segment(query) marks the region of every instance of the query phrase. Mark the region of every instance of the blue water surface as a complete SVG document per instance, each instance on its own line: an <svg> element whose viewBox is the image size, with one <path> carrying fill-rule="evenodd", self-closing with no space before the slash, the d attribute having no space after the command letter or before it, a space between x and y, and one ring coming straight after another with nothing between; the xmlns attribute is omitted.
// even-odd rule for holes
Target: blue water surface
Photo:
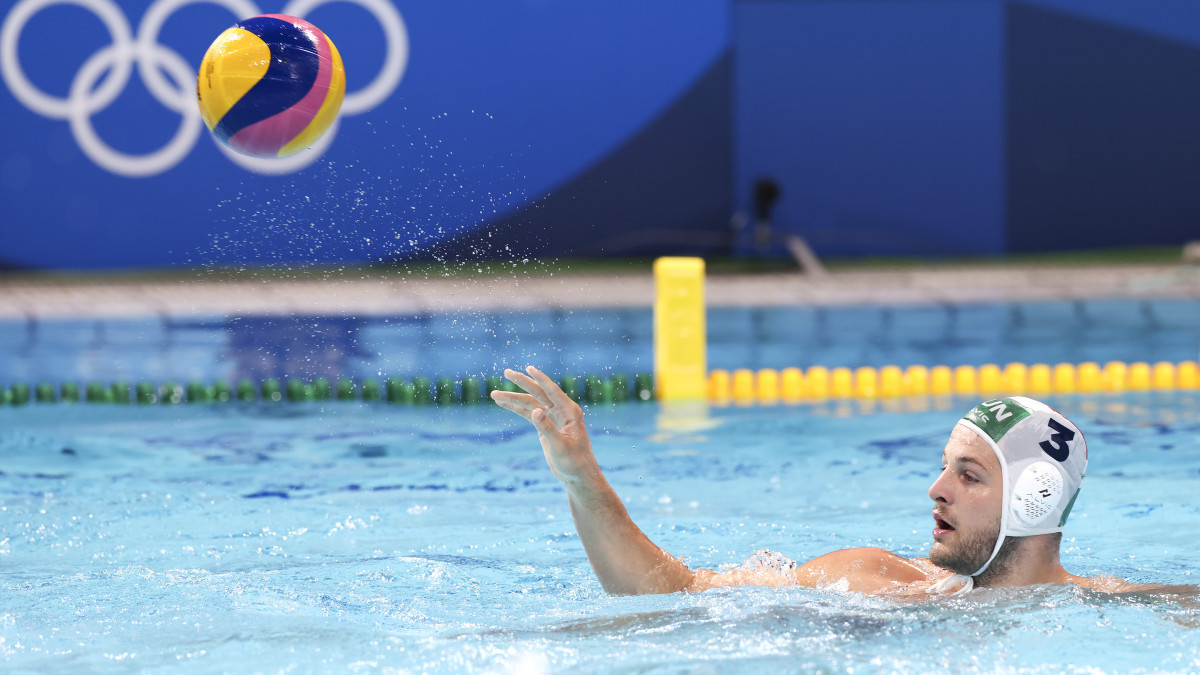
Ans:
<svg viewBox="0 0 1200 675"><path fill-rule="evenodd" d="M1200 668L1200 608L1195 599L1105 595L1064 586L981 591L960 599L912 603L807 589L737 588L643 597L609 597L595 580L572 524L564 492L546 467L535 435L524 421L490 406L421 408L330 401L326 403L122 407L54 404L0 409L0 657L6 672L119 672L185 669L206 672L854 672L1194 672ZM664 409L653 403L592 406L587 410L596 454L631 515L654 541L692 566L733 567L764 546L799 560L850 546L880 546L911 557L926 553L932 525L927 489L940 467L940 451L953 425L974 400L913 399L887 402L742 409ZM1050 399L1084 429L1090 449L1089 475L1064 536L1063 561L1069 571L1179 584L1196 582L1194 534L1200 521L1200 395L1182 392Z"/></svg>

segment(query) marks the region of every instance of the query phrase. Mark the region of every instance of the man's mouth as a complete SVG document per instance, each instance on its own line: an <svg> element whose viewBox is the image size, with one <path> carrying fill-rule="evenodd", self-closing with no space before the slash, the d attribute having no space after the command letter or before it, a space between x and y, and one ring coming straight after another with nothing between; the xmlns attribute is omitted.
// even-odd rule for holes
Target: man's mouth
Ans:
<svg viewBox="0 0 1200 675"><path fill-rule="evenodd" d="M935 522L935 526L933 532L933 536L936 538L947 534L954 531L955 529L952 525L945 520L935 511L933 515Z"/></svg>

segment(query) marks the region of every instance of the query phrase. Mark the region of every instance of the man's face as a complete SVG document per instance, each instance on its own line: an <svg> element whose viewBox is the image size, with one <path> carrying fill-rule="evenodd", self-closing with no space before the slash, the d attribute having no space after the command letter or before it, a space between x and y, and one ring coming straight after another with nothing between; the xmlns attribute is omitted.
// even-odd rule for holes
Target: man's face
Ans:
<svg viewBox="0 0 1200 675"><path fill-rule="evenodd" d="M935 503L933 512L935 523L930 558L934 564L960 574L972 575L989 560L999 534L1003 490L1001 469L998 459L988 445L975 433L961 426L956 426L943 452L943 470L931 486L928 493Z"/></svg>

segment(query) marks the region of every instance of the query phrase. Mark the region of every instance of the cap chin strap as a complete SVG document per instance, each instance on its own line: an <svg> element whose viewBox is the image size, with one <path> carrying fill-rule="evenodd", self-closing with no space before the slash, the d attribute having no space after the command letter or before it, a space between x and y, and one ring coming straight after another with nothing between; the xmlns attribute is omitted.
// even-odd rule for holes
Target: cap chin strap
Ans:
<svg viewBox="0 0 1200 675"><path fill-rule="evenodd" d="M947 594L953 596L958 596L963 595L974 589L974 578L963 574L952 574L940 580L926 589L926 594ZM951 591L956 585L959 587Z"/></svg>
<svg viewBox="0 0 1200 675"><path fill-rule="evenodd" d="M973 575L953 574L928 587L927 593L947 593L954 596L962 595L974 589L975 578L984 573L997 556L1005 539L1008 528L1012 483L1010 479L1007 463L995 442L975 424L963 418L957 423L972 431L988 444L999 461L1002 474L1002 505L1000 529L990 557ZM960 587L951 592L956 585Z"/></svg>

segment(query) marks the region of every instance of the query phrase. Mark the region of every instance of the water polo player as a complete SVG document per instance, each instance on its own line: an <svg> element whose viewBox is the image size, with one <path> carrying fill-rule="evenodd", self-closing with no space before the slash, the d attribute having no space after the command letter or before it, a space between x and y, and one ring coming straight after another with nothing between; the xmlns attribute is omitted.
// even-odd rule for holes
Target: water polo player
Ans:
<svg viewBox="0 0 1200 675"><path fill-rule="evenodd" d="M495 391L491 396L499 405L524 417L535 426L549 467L566 488L572 516L591 565L607 592L619 594L662 593L736 585L802 586L889 595L963 593L975 588L1067 583L1107 592L1146 590L1162 587L1132 584L1108 576L1083 577L1066 572L1059 560L1060 534L1082 485L1088 459L1084 435L1065 416L1037 401L1022 397L1000 398L974 407L954 428L942 454L943 469L927 492L933 501L933 541L928 559L907 559L878 548L859 548L836 551L799 565L778 554L761 550L748 563L733 571L693 570L651 542L630 518L622 502L605 479L592 452L581 409L545 374L531 366L525 374L508 369L504 374L526 393Z"/></svg>

